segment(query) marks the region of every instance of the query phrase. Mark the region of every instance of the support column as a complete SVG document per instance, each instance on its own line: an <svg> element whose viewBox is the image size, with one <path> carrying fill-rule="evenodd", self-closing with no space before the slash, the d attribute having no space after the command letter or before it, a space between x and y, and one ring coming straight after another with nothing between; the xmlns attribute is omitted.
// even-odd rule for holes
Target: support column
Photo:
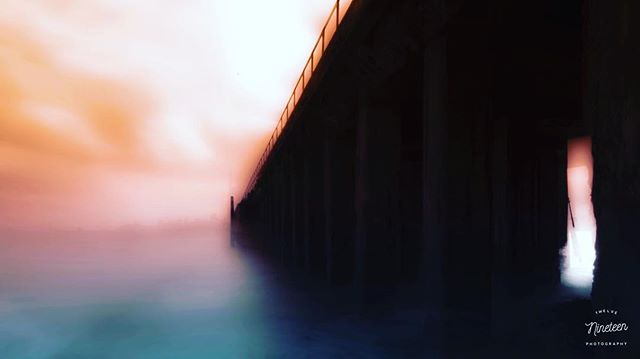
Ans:
<svg viewBox="0 0 640 359"><path fill-rule="evenodd" d="M308 241L309 246L308 250L309 268L312 274L321 278L326 278L326 253L324 213L324 170L322 129L317 122L309 124L306 140L307 159L308 169L308 182L309 186L308 193L309 222Z"/></svg>
<svg viewBox="0 0 640 359"><path fill-rule="evenodd" d="M322 145L323 157L323 206L325 254L325 274L327 281L331 282L333 278L333 234L332 219L333 215L332 206L332 198L333 194L332 185L332 160L331 145L328 132L325 128L325 132Z"/></svg>
<svg viewBox="0 0 640 359"><path fill-rule="evenodd" d="M280 263L284 266L286 263L286 253L287 241L289 233L288 228L288 218L289 214L288 209L288 200L287 202L288 194L288 180L289 178L287 161L284 157L278 167L277 195L276 199L278 207L278 214L279 218L278 223L278 242Z"/></svg>
<svg viewBox="0 0 640 359"><path fill-rule="evenodd" d="M290 217L290 261L293 267L296 268L299 262L298 253L298 230L299 226L298 222L299 198L299 192L298 188L299 176L297 157L295 154L291 154L290 163Z"/></svg>
<svg viewBox="0 0 640 359"><path fill-rule="evenodd" d="M638 225L640 218L640 77L638 44L640 40L640 29L637 25L637 20L640 16L640 6L638 2L621 0L601 1L590 0L585 3L586 16L588 20L585 50L587 70L586 97L584 103L584 114L593 127L592 147L594 168L593 188L592 195L597 226L596 251L597 255L592 295L595 307L618 310L616 322L626 321L633 332L627 334L635 353L639 351L637 341L640 324L640 290L634 277L640 272L640 242L638 232Z"/></svg>
<svg viewBox="0 0 640 359"><path fill-rule="evenodd" d="M310 243L311 229L311 218L310 197L311 185L309 156L307 154L308 149L305 148L305 155L303 159L303 175L302 192L303 190L302 199L302 221L303 231L302 235L303 245L303 266L306 273L310 273L311 269L311 247Z"/></svg>
<svg viewBox="0 0 640 359"><path fill-rule="evenodd" d="M373 289L390 288L396 279L398 271L398 254L399 202L398 195L399 191L400 153L401 148L400 141L399 117L392 106L393 102L388 96L385 88L367 88L368 98L360 103L357 134L356 179L356 279Z"/></svg>
<svg viewBox="0 0 640 359"><path fill-rule="evenodd" d="M230 206L229 227L229 231L231 246L235 246L235 242L236 240L234 231L235 221L235 211L234 196L230 196Z"/></svg>
<svg viewBox="0 0 640 359"><path fill-rule="evenodd" d="M367 94L365 89L360 88L358 96L357 111L356 145L355 174L355 198L354 202L355 210L355 257L354 280L356 287L363 288L365 280L365 265L366 239L367 233L365 215L365 208L367 204L367 192L366 165L369 160L367 134Z"/></svg>
<svg viewBox="0 0 640 359"><path fill-rule="evenodd" d="M504 314L505 302L509 296L506 286L505 276L508 269L508 257L509 249L508 236L509 230L508 215L507 190L509 186L508 175L508 124L505 117L501 116L494 119L491 140L491 206L493 234L492 232L493 254L492 279L492 333L495 337L494 341L499 339L506 330L506 322L509 318Z"/></svg>
<svg viewBox="0 0 640 359"><path fill-rule="evenodd" d="M444 277L443 260L444 255L445 215L443 194L445 187L444 175L445 143L447 132L446 103L447 95L447 71L446 40L444 36L439 36L431 41L424 53L424 153L424 170L423 175L424 187L423 196L424 251L422 263L422 274L426 288L427 310L426 322L427 334L427 340L426 347L438 353L442 353L444 340L442 330L445 322L444 307Z"/></svg>

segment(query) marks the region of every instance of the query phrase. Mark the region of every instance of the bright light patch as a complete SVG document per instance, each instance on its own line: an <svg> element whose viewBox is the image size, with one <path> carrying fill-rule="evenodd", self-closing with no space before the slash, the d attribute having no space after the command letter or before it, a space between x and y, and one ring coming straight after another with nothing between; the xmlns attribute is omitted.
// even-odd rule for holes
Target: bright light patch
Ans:
<svg viewBox="0 0 640 359"><path fill-rule="evenodd" d="M591 286L593 279L593 273L595 257L595 237L593 231L583 230L572 231L571 228L568 232L568 240L565 249L565 257L564 280L565 284L575 287L588 288Z"/></svg>
<svg viewBox="0 0 640 359"><path fill-rule="evenodd" d="M596 225L591 198L592 172L591 141L588 137L569 141L568 152L568 160L567 179L569 202L567 244L563 250L564 262L562 273L562 281L566 286L589 292L593 281L593 272L596 255L595 249L596 231Z"/></svg>

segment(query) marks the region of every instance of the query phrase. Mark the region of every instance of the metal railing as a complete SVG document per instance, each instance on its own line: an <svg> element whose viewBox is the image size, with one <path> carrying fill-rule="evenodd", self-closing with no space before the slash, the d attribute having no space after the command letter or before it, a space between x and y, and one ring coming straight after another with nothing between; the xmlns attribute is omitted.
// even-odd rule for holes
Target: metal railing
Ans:
<svg viewBox="0 0 640 359"><path fill-rule="evenodd" d="M260 172L282 132L289 120L304 91L317 67L337 29L354 0L337 0L334 5L329 16L322 29L321 33L316 42L301 74L269 140L265 149L262 154L246 188L243 197L244 198L252 191L258 179Z"/></svg>

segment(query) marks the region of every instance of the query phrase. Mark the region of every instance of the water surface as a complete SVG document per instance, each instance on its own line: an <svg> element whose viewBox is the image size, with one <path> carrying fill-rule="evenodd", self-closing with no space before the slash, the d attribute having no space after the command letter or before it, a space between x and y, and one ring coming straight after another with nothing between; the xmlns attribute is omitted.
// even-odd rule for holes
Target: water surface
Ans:
<svg viewBox="0 0 640 359"><path fill-rule="evenodd" d="M320 357L385 357L404 345L400 342L390 346L391 333L403 333L394 323L371 322L355 316L353 310L335 294L309 283L306 287L293 286L275 270L244 250L230 247L226 231L200 229L163 232L61 233L25 233L3 234L0 242L0 359L55 358L279 358Z"/></svg>

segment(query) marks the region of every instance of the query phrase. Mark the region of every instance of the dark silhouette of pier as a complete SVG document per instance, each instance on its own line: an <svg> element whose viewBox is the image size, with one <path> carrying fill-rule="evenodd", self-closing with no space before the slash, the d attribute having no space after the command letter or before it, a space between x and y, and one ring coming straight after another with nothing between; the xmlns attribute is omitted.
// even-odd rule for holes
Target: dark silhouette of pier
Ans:
<svg viewBox="0 0 640 359"><path fill-rule="evenodd" d="M366 297L376 294L375 288L419 287L423 302L424 352L440 357L543 357L547 358L632 356L640 343L639 298L635 277L640 263L640 163L640 3L622 0L545 0L524 3L510 0L355 0L336 4L241 201L232 210L233 226L243 233L243 240L292 270L336 286L352 286ZM560 281L561 251L567 239L568 198L566 174L568 140L586 136L592 137L594 166L593 200L597 222L597 259L591 299L563 298ZM584 325L599 308L616 308L632 329L625 337L633 345L620 349L585 348Z"/></svg>

